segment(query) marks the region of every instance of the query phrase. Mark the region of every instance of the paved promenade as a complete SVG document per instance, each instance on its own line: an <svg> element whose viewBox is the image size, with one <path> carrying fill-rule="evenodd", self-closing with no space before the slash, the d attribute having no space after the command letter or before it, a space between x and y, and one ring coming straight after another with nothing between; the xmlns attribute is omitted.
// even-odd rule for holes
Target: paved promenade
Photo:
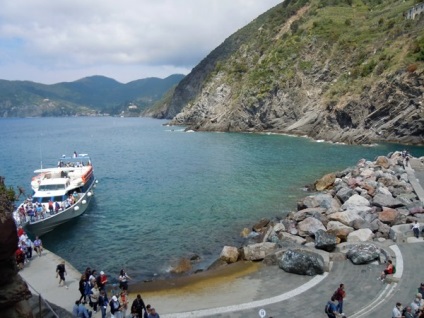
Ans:
<svg viewBox="0 0 424 318"><path fill-rule="evenodd" d="M398 283L382 283L378 278L385 265L378 264L354 265L349 261L333 262L331 272L312 277L289 274L278 268L260 265L258 270L234 279L227 279L224 283L214 284L200 282L195 289L172 289L160 292L149 291L149 282L141 293L146 304L150 303L155 307L162 318L205 317L226 317L239 318L260 317L259 312L263 308L266 312L265 317L325 317L324 306L340 283L345 283L347 295L344 304L344 311L348 318L373 317L391 317L391 312L396 302L406 305L411 303L419 285L423 278L421 255L424 248L423 240L410 237L406 243L397 245L390 241L383 243L396 262ZM58 281L55 277L55 267L62 259L46 250L43 256L30 262L21 273L22 277L49 301L71 312L74 301L79 298L78 285L80 273L67 263L67 288L58 287ZM424 182L424 165L418 160L413 160L408 175L410 179L414 178L417 195L424 201L424 192L421 186ZM101 317L98 312L94 317ZM130 302L135 298L131 295Z"/></svg>

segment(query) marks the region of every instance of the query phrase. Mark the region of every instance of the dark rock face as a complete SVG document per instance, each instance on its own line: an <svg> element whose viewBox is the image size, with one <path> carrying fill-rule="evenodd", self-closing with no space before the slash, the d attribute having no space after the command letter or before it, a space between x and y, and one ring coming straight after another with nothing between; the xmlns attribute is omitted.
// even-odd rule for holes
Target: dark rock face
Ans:
<svg viewBox="0 0 424 318"><path fill-rule="evenodd" d="M288 250L282 257L279 263L279 267L285 271L291 273L302 275L314 276L315 275L324 273L324 261L321 255L312 252L292 250Z"/></svg>
<svg viewBox="0 0 424 318"><path fill-rule="evenodd" d="M336 236L332 234L330 234L325 231L320 229L316 232L315 233L315 247L318 249L324 250L330 252L334 251L335 248L337 243Z"/></svg>
<svg viewBox="0 0 424 318"><path fill-rule="evenodd" d="M360 244L362 245L357 245L351 248L346 254L347 258L351 260L353 264L366 264L371 262L379 258L380 252L378 248L371 244Z"/></svg>
<svg viewBox="0 0 424 318"><path fill-rule="evenodd" d="M27 300L32 296L26 284L18 274L15 256L15 252L18 247L18 242L16 226L12 218L13 208L13 204L4 184L4 179L0 177L0 203L3 207L0 210L0 314L1 317L16 318L32 318L33 316L31 309Z"/></svg>

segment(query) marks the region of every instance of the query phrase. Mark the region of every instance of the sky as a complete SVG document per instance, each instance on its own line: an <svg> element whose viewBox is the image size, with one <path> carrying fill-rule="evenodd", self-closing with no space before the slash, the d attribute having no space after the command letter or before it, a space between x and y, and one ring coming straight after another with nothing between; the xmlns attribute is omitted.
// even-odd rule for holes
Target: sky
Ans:
<svg viewBox="0 0 424 318"><path fill-rule="evenodd" d="M101 75L113 78L122 83L148 77L158 77L163 78L176 73L187 74L211 51L220 44L229 36L264 12L283 0L0 0L0 79L13 80L27 80L47 84L72 81L92 75Z"/></svg>

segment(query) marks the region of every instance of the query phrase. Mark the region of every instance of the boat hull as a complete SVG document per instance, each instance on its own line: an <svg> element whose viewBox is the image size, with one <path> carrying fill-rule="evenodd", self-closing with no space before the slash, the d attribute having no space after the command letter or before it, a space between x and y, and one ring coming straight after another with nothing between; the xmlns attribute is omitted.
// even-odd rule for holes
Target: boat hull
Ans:
<svg viewBox="0 0 424 318"><path fill-rule="evenodd" d="M87 210L92 199L94 195L93 189L96 183L94 180L90 186L87 191L83 194L75 204L65 210L41 220L33 222L29 222L25 224L26 230L36 236L41 236L53 230L58 226L67 222L83 214Z"/></svg>

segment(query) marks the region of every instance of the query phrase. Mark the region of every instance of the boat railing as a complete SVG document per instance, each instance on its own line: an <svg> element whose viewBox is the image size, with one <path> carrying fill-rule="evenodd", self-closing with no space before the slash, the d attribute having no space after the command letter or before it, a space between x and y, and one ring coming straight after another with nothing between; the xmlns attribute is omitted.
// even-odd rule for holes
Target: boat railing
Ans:
<svg viewBox="0 0 424 318"><path fill-rule="evenodd" d="M35 211L37 210L33 210L34 215L29 215L25 211L25 218L22 217L21 213L19 213L19 217L17 220L18 225L23 225L26 223L35 223L39 221L47 219L58 215L64 212L73 207L79 202L82 196L78 192L76 197L74 203L69 203L68 199L63 201L57 201L61 207L57 210L55 207L56 200L53 204L53 210L50 210L46 204L42 204L43 208L44 209L40 212Z"/></svg>

